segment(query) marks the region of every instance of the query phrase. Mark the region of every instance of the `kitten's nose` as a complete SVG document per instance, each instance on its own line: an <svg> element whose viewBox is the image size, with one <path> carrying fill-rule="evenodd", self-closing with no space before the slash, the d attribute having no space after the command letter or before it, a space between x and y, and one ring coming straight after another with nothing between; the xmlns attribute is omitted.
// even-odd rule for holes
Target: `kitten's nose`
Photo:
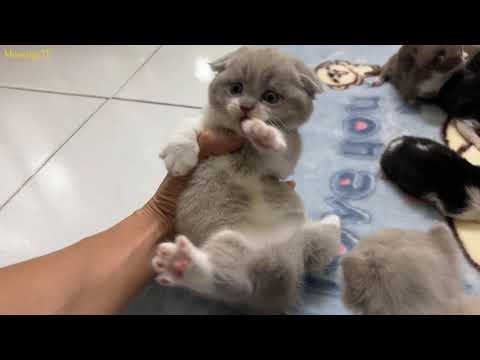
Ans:
<svg viewBox="0 0 480 360"><path fill-rule="evenodd" d="M240 108L242 112L247 113L253 109L254 107L254 105L250 104L243 104L239 106L241 107Z"/></svg>

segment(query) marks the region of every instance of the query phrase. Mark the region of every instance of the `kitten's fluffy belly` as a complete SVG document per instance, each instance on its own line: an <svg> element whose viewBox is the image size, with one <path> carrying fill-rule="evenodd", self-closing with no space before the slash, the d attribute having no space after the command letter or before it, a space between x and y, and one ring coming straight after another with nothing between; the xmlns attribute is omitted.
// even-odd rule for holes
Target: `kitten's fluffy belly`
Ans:
<svg viewBox="0 0 480 360"><path fill-rule="evenodd" d="M290 239L297 227L304 223L304 210L302 202L296 193L285 183L269 178L262 178L256 171L248 174L242 173L238 166L241 161L239 153L209 159L200 164L195 171L189 186L178 202L176 227L178 233L184 234L191 239L194 244L201 245L213 233L225 228L240 231L252 245L261 245Z"/></svg>

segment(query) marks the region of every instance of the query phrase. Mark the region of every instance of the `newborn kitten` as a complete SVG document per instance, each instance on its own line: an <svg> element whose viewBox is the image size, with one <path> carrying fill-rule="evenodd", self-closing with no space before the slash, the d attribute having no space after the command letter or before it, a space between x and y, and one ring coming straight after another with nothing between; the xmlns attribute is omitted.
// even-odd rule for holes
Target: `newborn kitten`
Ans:
<svg viewBox="0 0 480 360"><path fill-rule="evenodd" d="M330 216L320 221L312 221L305 218L303 205L298 195L282 180L291 175L300 156L301 142L298 128L308 120L313 110L313 98L320 90L320 84L314 73L301 62L274 49L242 48L210 64L217 74L209 88L209 103L198 123L177 133L161 154L170 173L177 175L187 174L196 164L199 150L197 136L202 129L211 128L224 129L244 136L249 141L239 152L209 159L198 164L188 188L178 202L176 221L177 241L160 244L152 264L158 273L157 279L161 284L185 287L204 295L231 303L248 305L258 311L272 313L284 312L295 303L305 271L322 271L336 255L340 241L340 225L338 216Z"/></svg>
<svg viewBox="0 0 480 360"><path fill-rule="evenodd" d="M480 298L465 295L464 291L460 253L455 239L447 225L439 224L426 233L417 231L394 229L380 231L363 240L349 253L342 258L341 265L344 279L343 300L346 306L354 312L369 315L428 315L467 314L476 315L480 314Z"/></svg>
<svg viewBox="0 0 480 360"><path fill-rule="evenodd" d="M381 167L385 177L396 185L403 191L412 196L434 204L443 215L462 220L480 221L480 169L467 161L448 147L427 139L405 136L393 140L387 147L381 159Z"/></svg>
<svg viewBox="0 0 480 360"><path fill-rule="evenodd" d="M403 45L396 54L395 53L383 67L380 76L380 80L374 83L374 86L378 86L387 81L391 82L405 99L411 103L415 102L419 98L431 98L435 96L443 85L455 71L463 67L468 55L464 50L464 45Z"/></svg>
<svg viewBox="0 0 480 360"><path fill-rule="evenodd" d="M455 118L455 125L460 134L468 141L480 150L480 138L477 133L480 131L480 52L467 63L464 69L459 70L453 74L451 78L446 82L432 102L442 108L450 116Z"/></svg>

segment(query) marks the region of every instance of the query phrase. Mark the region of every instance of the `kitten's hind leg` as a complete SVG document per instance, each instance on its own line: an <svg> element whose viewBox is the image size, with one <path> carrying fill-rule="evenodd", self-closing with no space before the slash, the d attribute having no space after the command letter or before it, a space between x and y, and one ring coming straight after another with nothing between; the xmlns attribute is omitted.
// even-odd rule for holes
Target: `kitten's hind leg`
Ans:
<svg viewBox="0 0 480 360"><path fill-rule="evenodd" d="M230 230L223 230L213 235L201 248L207 254L212 266L212 285L215 296L231 302L239 303L237 302L247 303L253 291L253 285L246 271L248 260L252 258L254 252L242 234L238 232Z"/></svg>
<svg viewBox="0 0 480 360"><path fill-rule="evenodd" d="M252 285L246 274L246 262L250 255L251 251L242 235L236 231L225 230L217 233L207 240L201 248L197 248L184 235L177 236L175 243L167 242L158 245L157 253L152 262L154 268L158 273L157 280L160 284L185 287L207 296L232 302L247 302L252 292Z"/></svg>
<svg viewBox="0 0 480 360"><path fill-rule="evenodd" d="M163 242L157 248L156 254L152 261L153 267L158 274L156 279L161 285L180 286L186 287L201 293L208 294L212 292L213 284L213 267L206 254L201 250L192 244L188 238L180 234L176 239L175 243L169 242Z"/></svg>
<svg viewBox="0 0 480 360"><path fill-rule="evenodd" d="M475 130L479 129L479 124L476 120L462 119L458 119L455 121L455 125L460 134L470 143L474 145L480 151L480 138Z"/></svg>
<svg viewBox="0 0 480 360"><path fill-rule="evenodd" d="M292 259L296 258L301 265L295 265L299 269L304 267L307 272L322 272L329 264L338 253L341 239L341 229L340 218L336 215L329 215L318 221L308 221L299 228L292 239L284 243L277 245L286 254Z"/></svg>
<svg viewBox="0 0 480 360"><path fill-rule="evenodd" d="M250 262L248 266L248 274L253 284L254 292L252 299L252 304L258 312L271 314L280 314L285 312L290 308L296 305L298 300L298 293L304 273L303 251L301 244L293 244L288 241L283 244L276 244L260 250Z"/></svg>
<svg viewBox="0 0 480 360"><path fill-rule="evenodd" d="M298 230L292 238L285 242L272 245L261 250L249 264L249 274L255 289L255 299L257 307L279 312L284 311L298 302L297 296L305 271L313 272L318 271L323 271L332 260L338 252L340 241L340 219L335 215L330 215L320 221L306 223Z"/></svg>
<svg viewBox="0 0 480 360"><path fill-rule="evenodd" d="M304 250L304 259L306 266L306 270L311 273L322 272L338 253L341 239L341 226L339 217L335 215L329 215L319 221L309 222L306 223L297 234L301 241L303 241L305 245Z"/></svg>

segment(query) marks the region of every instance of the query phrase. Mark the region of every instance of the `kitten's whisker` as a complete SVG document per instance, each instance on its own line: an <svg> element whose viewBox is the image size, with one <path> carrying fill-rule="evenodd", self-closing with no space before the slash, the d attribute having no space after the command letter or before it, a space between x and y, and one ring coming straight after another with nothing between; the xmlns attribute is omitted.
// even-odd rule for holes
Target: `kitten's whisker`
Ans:
<svg viewBox="0 0 480 360"><path fill-rule="evenodd" d="M276 119L271 118L266 121L269 125L270 125L280 130L283 130L279 123L275 120Z"/></svg>
<svg viewBox="0 0 480 360"><path fill-rule="evenodd" d="M283 120L276 116L270 113L271 116L274 117L277 122L281 127L287 131L288 131L288 129L283 121Z"/></svg>
<svg viewBox="0 0 480 360"><path fill-rule="evenodd" d="M282 130L289 134L290 130L289 130L281 119L274 115L270 112L268 112L269 116L269 121L273 122L279 130Z"/></svg>

